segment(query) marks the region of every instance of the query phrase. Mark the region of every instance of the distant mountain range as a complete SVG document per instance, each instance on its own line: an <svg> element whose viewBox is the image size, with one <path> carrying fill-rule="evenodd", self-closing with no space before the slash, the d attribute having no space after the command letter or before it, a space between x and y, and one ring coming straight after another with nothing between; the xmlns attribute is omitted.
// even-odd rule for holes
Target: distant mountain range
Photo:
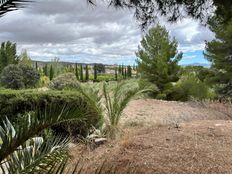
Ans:
<svg viewBox="0 0 232 174"><path fill-rule="evenodd" d="M210 64L204 63L191 63L189 64L181 64L181 66L197 66L210 67Z"/></svg>
<svg viewBox="0 0 232 174"><path fill-rule="evenodd" d="M210 64L204 63L191 63L189 64L180 64L180 65L185 67L186 66L197 66L210 67ZM35 62L38 62L36 63L40 66L44 66L45 64L49 64L53 63L51 61L47 62L41 61L35 61L33 59L33 64L35 64ZM62 61L58 62L64 65L68 65L66 66L70 65L74 65L76 63L72 62L67 62ZM88 65L86 64L90 65L94 65L94 63L77 63L78 65L82 64L83 65ZM113 66L113 65L101 63L104 64L106 66Z"/></svg>

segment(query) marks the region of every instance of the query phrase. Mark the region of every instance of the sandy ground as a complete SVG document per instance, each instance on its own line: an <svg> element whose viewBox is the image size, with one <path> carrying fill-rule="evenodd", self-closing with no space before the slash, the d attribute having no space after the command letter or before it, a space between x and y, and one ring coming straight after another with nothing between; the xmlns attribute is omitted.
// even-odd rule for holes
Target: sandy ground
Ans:
<svg viewBox="0 0 232 174"><path fill-rule="evenodd" d="M125 110L121 124L123 128L123 136L118 140L108 142L94 149L90 149L83 145L76 145L71 148L71 154L73 158L71 163L74 164L80 159L80 166L83 166L83 173L92 173L104 163L103 170L106 173L112 166L116 168L118 173L139 173L143 174L164 173L182 174L187 173L232 173L232 121L230 121L230 109L222 107L218 105L205 105L194 103L188 103L168 102L148 99L150 100L138 100L131 102Z"/></svg>

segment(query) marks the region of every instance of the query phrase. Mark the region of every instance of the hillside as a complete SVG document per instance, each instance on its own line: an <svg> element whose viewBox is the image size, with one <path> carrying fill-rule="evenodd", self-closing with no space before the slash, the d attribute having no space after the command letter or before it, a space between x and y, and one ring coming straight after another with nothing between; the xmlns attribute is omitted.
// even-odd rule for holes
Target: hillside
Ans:
<svg viewBox="0 0 232 174"><path fill-rule="evenodd" d="M80 165L84 165L84 173L92 173L96 168L101 166L105 160L104 171L114 166L118 168L118 173L127 173L127 171L139 173L150 173L148 174L158 173L230 173L232 169L232 151L231 147L232 139L232 122L230 119L231 108L221 104L210 104L188 103L171 102L154 100L137 100L130 103L124 112L124 116L121 125L123 132L123 136L118 140L113 142L109 142L99 147L92 150L83 145L78 145L71 148L71 152L73 157L73 165L77 160L81 159Z"/></svg>

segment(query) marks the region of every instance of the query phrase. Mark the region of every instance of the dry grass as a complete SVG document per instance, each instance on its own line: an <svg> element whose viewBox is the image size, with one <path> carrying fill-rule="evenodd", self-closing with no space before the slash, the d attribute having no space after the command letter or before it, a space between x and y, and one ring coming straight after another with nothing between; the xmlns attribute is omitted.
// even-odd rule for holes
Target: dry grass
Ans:
<svg viewBox="0 0 232 174"><path fill-rule="evenodd" d="M144 174L179 173L177 174L212 173L218 173L229 174L232 170L232 121L229 122L231 110L230 106L214 102L193 102L189 103L169 102L154 100L138 100L130 103L124 113L124 117L122 121L124 135L120 140L109 142L93 150L86 150L86 146L78 146L70 148L75 162L81 158L80 165L83 165L83 173L91 174L105 162L104 172L108 170L114 165L117 169L117 173L127 173L130 165L129 171L136 169L135 173Z"/></svg>

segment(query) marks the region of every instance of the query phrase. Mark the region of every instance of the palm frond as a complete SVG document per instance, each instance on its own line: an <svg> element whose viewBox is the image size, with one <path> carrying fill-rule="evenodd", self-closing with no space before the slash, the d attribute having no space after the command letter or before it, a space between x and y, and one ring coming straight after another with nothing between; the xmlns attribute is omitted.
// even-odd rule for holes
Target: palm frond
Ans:
<svg viewBox="0 0 232 174"><path fill-rule="evenodd" d="M20 8L23 8L25 4L27 4L33 1L31 0L0 0L0 17L6 13L12 11L16 10Z"/></svg>
<svg viewBox="0 0 232 174"><path fill-rule="evenodd" d="M11 154L24 143L31 138L34 137L42 131L55 125L65 122L74 120L75 121L81 121L87 117L88 115L92 115L94 113L88 108L88 104L80 100L81 101L74 104L65 105L61 106L55 103L45 107L44 109L37 111L33 113L29 113L25 116L21 117L18 122L14 126L10 123L8 119L3 120L3 126L0 126L0 138L2 142L0 150L0 162L7 158L7 156Z"/></svg>

